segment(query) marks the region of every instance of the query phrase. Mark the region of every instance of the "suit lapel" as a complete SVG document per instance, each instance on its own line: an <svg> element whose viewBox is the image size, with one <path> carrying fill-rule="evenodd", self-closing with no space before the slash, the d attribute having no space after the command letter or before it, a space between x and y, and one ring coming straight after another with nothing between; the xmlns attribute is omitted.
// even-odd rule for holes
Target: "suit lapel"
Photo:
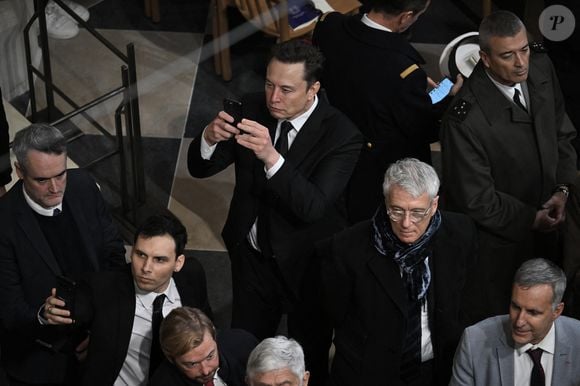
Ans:
<svg viewBox="0 0 580 386"><path fill-rule="evenodd" d="M33 211L26 202L22 190L22 183L13 187L13 189L19 189L17 204L17 214L16 219L18 226L20 226L33 247L35 248L42 259L55 275L62 275L61 269L57 262L47 241L33 213Z"/></svg>
<svg viewBox="0 0 580 386"><path fill-rule="evenodd" d="M374 251L374 257L369 260L368 265L369 269L392 300L393 300L405 317L407 313L406 308L406 294L398 267L396 263L386 257L381 255Z"/></svg>
<svg viewBox="0 0 580 386"><path fill-rule="evenodd" d="M555 347L552 377L551 385L562 385L574 378L572 372L574 365L572 355L571 357L572 348L567 341L567 337L562 335L560 327L560 319L556 319L555 324Z"/></svg>
<svg viewBox="0 0 580 386"><path fill-rule="evenodd" d="M65 193L63 203L69 209L77 227L77 229L81 239L81 243L84 249L84 255L92 266L93 270L98 270L99 268L98 258L95 253L97 249L93 244L93 239L87 234L87 230L91 229L88 224L90 224L85 216L85 212L81 206L80 201L72 199Z"/></svg>
<svg viewBox="0 0 580 386"><path fill-rule="evenodd" d="M136 297L133 279L130 269L127 269L127 274L118 285L118 291L115 296L116 300L117 314L118 316L116 333L118 333L117 338L120 342L115 346L118 348L117 359L123 361L127 354L134 322L136 307Z"/></svg>
<svg viewBox="0 0 580 386"><path fill-rule="evenodd" d="M300 130L288 152L284 158L288 160L294 165L299 165L302 160L307 159L309 154L312 154L312 149L317 146L320 139L326 132L325 128L322 124L322 120L324 116L324 112L326 108L324 101L319 97L317 106Z"/></svg>
<svg viewBox="0 0 580 386"><path fill-rule="evenodd" d="M509 319L507 316L502 324L503 331L501 331L496 341L496 358L498 363L500 380L502 385L514 385L514 353L513 344L511 340L511 332Z"/></svg>

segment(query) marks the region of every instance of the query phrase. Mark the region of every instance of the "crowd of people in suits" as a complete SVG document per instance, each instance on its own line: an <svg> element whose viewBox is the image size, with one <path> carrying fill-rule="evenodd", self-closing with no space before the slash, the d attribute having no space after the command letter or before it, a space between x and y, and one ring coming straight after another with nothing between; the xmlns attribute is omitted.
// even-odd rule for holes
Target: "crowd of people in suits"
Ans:
<svg viewBox="0 0 580 386"><path fill-rule="evenodd" d="M435 84L421 68L422 58L402 35L427 9L431 0L370 0L367 11L358 15L327 14L317 23L312 43L298 40L276 44L267 65L264 92L242 96L240 111L220 111L188 147L188 170L195 179L211 176L234 164L235 188L222 235L231 260L233 299L231 329L217 330L213 324L204 271L197 259L184 257L187 231L173 215L153 215L137 227L127 264L124 247L96 183L85 170L67 170L66 140L56 127L36 123L17 133L12 145L19 182L0 198L0 285L1 361L9 385L334 385L580 385L580 322L575 317L574 291L580 284L578 229L568 225L578 220L580 186L572 140L575 136L552 64L542 45L529 42L523 22L513 13L500 10L484 18L479 28L480 60L468 80L458 75L448 97L433 105L426 90ZM429 143L441 139L442 180L431 165ZM276 336L282 316L287 315L287 338ZM329 348L334 342L333 360L329 371Z"/></svg>

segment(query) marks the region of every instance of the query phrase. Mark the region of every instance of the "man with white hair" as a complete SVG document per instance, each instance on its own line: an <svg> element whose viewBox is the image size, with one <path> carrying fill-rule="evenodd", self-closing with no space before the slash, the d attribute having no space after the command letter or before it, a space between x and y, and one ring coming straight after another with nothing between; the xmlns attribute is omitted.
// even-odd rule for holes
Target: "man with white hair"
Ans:
<svg viewBox="0 0 580 386"><path fill-rule="evenodd" d="M248 386L307 386L310 374L305 368L304 354L301 346L295 340L281 336L264 339L252 352L248 360L246 371L246 382Z"/></svg>
<svg viewBox="0 0 580 386"><path fill-rule="evenodd" d="M385 200L371 220L362 222L336 235L321 247L323 254L323 288L335 330L334 342L336 350L331 372L331 386L359 385L443 385L449 382L453 353L464 326L461 321L462 294L467 271L475 255L475 226L467 216L438 211L439 178L431 166L416 159L408 158L396 162L386 170L383 187Z"/></svg>

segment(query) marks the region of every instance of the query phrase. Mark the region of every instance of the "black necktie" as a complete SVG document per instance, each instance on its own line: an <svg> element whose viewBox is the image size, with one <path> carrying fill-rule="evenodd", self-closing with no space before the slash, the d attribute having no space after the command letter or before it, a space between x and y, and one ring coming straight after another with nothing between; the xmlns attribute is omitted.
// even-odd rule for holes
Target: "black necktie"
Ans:
<svg viewBox="0 0 580 386"><path fill-rule="evenodd" d="M516 88L514 88L514 94L513 99L514 103L525 111L527 112L527 109L523 104L520 98L520 91Z"/></svg>
<svg viewBox="0 0 580 386"><path fill-rule="evenodd" d="M160 327L163 317L162 311L165 298L165 294L159 294L155 299L153 303L152 324L152 337L149 368L149 377L151 378L157 368L161 364L162 356L159 339L159 331Z"/></svg>
<svg viewBox="0 0 580 386"><path fill-rule="evenodd" d="M543 350L539 348L533 350L531 349L526 352L529 354L533 362L533 366L530 379L530 386L545 386L545 375L544 370L541 364L541 358Z"/></svg>
<svg viewBox="0 0 580 386"><path fill-rule="evenodd" d="M293 128L292 124L286 120L281 123L281 127L280 134L275 144L276 149L283 157L287 152L289 147L288 144L288 134Z"/></svg>
<svg viewBox="0 0 580 386"><path fill-rule="evenodd" d="M61 210L57 208L56 207L53 211L53 216L58 216L61 212Z"/></svg>

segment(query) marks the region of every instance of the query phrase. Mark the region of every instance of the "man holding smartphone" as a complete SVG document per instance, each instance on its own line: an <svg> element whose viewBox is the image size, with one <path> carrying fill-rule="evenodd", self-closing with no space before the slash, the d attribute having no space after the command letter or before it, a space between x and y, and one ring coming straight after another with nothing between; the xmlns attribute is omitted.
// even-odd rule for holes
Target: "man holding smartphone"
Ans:
<svg viewBox="0 0 580 386"><path fill-rule="evenodd" d="M34 124L16 133L12 149L16 157L15 167L19 180L0 200L0 292L0 313L2 364L8 376L10 385L55 385L74 384L75 363L71 345L74 332L67 328L54 328L46 325L41 307L48 291L57 285L57 276L64 276L76 279L87 273L119 267L125 264L125 248L96 184L88 173L80 169L67 169L67 140L57 128L44 124Z"/></svg>
<svg viewBox="0 0 580 386"><path fill-rule="evenodd" d="M315 325L321 319L314 316L318 309L310 300L316 298L317 270L313 257L315 241L332 235L346 224L341 198L360 151L362 139L356 127L342 114L317 95L320 87L319 78L322 67L322 56L317 49L302 41L289 41L274 47L267 69L264 93L246 95L243 99L243 118L237 126L232 125L233 117L223 110L191 144L188 153L188 167L192 176L199 178L214 175L234 162L236 173L236 186L222 235L231 258L233 286L233 312L232 327L245 329L261 339L275 335L282 314L288 314L288 332L304 345L306 352L320 346L315 341L321 337ZM313 370L313 377L325 375L328 361L328 347L322 347L320 355L307 355L307 359L320 358L320 371Z"/></svg>
<svg viewBox="0 0 580 386"><path fill-rule="evenodd" d="M336 12L323 15L314 30L313 43L319 47L326 59L322 83L327 92L330 103L348 116L357 126L365 137L365 144L347 189L347 205L349 220L353 223L371 218L383 200L382 183L385 172L390 164L405 157L412 157L431 164L430 143L438 141L439 121L451 98L433 105L426 89L436 86L420 66L426 62L411 45L404 34L428 8L431 0L367 0L366 4L370 9L368 13L353 15L346 15ZM459 90L463 81L459 76L451 90L452 96Z"/></svg>

